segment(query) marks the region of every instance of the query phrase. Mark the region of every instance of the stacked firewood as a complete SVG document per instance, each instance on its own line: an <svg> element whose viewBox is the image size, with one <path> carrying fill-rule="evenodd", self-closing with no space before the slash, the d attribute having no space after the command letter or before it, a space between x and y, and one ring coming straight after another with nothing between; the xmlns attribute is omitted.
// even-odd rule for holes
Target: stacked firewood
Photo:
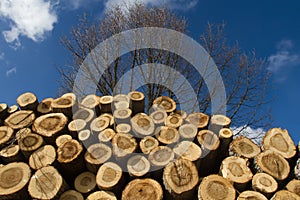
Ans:
<svg viewBox="0 0 300 200"><path fill-rule="evenodd" d="M0 104L0 199L31 199L90 200L99 199L114 200L118 199L129 200L147 199L151 200L174 199L202 200L267 199L300 199L300 142L297 148L286 129L272 128L266 133L260 146L244 136L233 137L233 133L230 128L231 120L223 115L208 115L200 112L188 114L184 111L176 109L176 103L171 98L163 96L155 99L150 113L144 113L145 94L134 90L127 95L103 96L89 95L79 101L73 93L67 93L56 99L48 98L39 102L34 93L24 93L17 98L17 104L9 107L5 104Z"/></svg>

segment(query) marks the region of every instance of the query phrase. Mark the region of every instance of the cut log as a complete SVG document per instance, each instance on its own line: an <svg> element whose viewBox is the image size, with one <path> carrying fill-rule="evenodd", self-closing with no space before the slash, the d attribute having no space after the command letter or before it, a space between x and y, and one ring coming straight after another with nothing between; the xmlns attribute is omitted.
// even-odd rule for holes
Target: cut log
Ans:
<svg viewBox="0 0 300 200"><path fill-rule="evenodd" d="M94 144L89 147L86 152L84 156L85 162L86 160L86 165L88 170L93 173L97 173L97 171L102 164L106 162L110 159L112 155L112 151L110 147L104 144L103 144L97 143L99 144Z"/></svg>
<svg viewBox="0 0 300 200"><path fill-rule="evenodd" d="M12 114L4 120L5 125L9 126L14 129L17 130L23 128L25 128L31 126L35 118L35 115L33 111L24 110L18 111Z"/></svg>
<svg viewBox="0 0 300 200"><path fill-rule="evenodd" d="M7 118L8 116L8 105L4 103L0 103L0 119L3 120Z"/></svg>
<svg viewBox="0 0 300 200"><path fill-rule="evenodd" d="M58 137L57 138L55 142L56 146L58 147L66 141L69 140L73 139L72 138L72 136L71 135L63 134L65 135L61 135Z"/></svg>
<svg viewBox="0 0 300 200"><path fill-rule="evenodd" d="M295 166L294 171L295 178L298 180L300 180L300 158L298 158L298 159Z"/></svg>
<svg viewBox="0 0 300 200"><path fill-rule="evenodd" d="M118 124L116 127L116 132L119 133L131 133L131 125L130 124L120 123L122 124Z"/></svg>
<svg viewBox="0 0 300 200"><path fill-rule="evenodd" d="M223 160L220 169L220 173L223 177L228 179L229 181L234 183L234 187L239 191L243 191L249 188L253 175L250 169L247 165L247 161L245 159L238 157L231 156Z"/></svg>
<svg viewBox="0 0 300 200"><path fill-rule="evenodd" d="M100 107L101 113L112 113L112 107L113 97L109 95L105 96L100 97L99 101L100 103Z"/></svg>
<svg viewBox="0 0 300 200"><path fill-rule="evenodd" d="M84 200L84 199L81 193L78 192L74 190L68 190L62 194L59 199L60 200Z"/></svg>
<svg viewBox="0 0 300 200"><path fill-rule="evenodd" d="M125 159L136 150L137 146L136 140L132 135L128 134L121 133L117 133L113 138L112 140L113 154L115 155L116 159ZM126 163L125 161L124 163Z"/></svg>
<svg viewBox="0 0 300 200"><path fill-rule="evenodd" d="M103 164L99 169L96 176L96 182L98 187L102 190L106 190L111 191L119 197L122 190L124 187L124 178L121 167L115 163L111 162L106 162L108 163Z"/></svg>
<svg viewBox="0 0 300 200"><path fill-rule="evenodd" d="M87 108L95 112L97 117L98 116L100 115L100 97L98 97L98 96L94 94L89 94L91 95L87 95L84 99L83 98L80 104L81 107Z"/></svg>
<svg viewBox="0 0 300 200"><path fill-rule="evenodd" d="M95 115L94 111L90 109L85 108L81 108L77 110L73 116L73 120L80 119L84 120L87 123L91 122L94 119Z"/></svg>
<svg viewBox="0 0 300 200"><path fill-rule="evenodd" d="M237 156L249 159L253 159L256 156L261 152L260 147L253 142L248 138L244 136L238 136L240 137L236 137L231 143L229 147L229 154L233 156Z"/></svg>
<svg viewBox="0 0 300 200"><path fill-rule="evenodd" d="M237 199L238 200L245 200L249 199L262 200L268 200L264 195L258 192L252 191L245 191L241 193L240 194Z"/></svg>
<svg viewBox="0 0 300 200"><path fill-rule="evenodd" d="M68 188L68 186L62 177L56 169L52 166L48 166L40 169L36 171L36 173L31 177L28 188L29 193L32 198L37 199L58 199L62 193L66 191Z"/></svg>
<svg viewBox="0 0 300 200"><path fill-rule="evenodd" d="M153 122L152 118L150 118L147 114L143 113L138 113L131 119L131 123L133 132L135 133L137 137L142 138L146 136L152 135L154 131L155 127L154 123Z"/></svg>
<svg viewBox="0 0 300 200"><path fill-rule="evenodd" d="M109 113L104 113L99 116L101 117L106 117L109 121L109 127L112 128L114 127L114 123L115 123L113 115Z"/></svg>
<svg viewBox="0 0 300 200"><path fill-rule="evenodd" d="M0 126L0 149L1 149L6 146L9 145L9 141L10 143L14 136L14 131L11 127L7 126Z"/></svg>
<svg viewBox="0 0 300 200"><path fill-rule="evenodd" d="M171 114L166 118L165 122L165 125L169 127L176 128L180 127L182 125L183 121L183 120L179 114Z"/></svg>
<svg viewBox="0 0 300 200"><path fill-rule="evenodd" d="M155 132L155 136L160 143L165 145L174 144L178 142L180 137L178 132L177 129L170 127L166 126L162 126L157 128L156 128Z"/></svg>
<svg viewBox="0 0 300 200"><path fill-rule="evenodd" d="M31 110L35 111L38 105L38 101L36 97L33 93L28 92L26 93L25 93L21 95L17 98L17 103L22 110Z"/></svg>
<svg viewBox="0 0 300 200"><path fill-rule="evenodd" d="M23 128L19 130L18 130L15 136L15 139L18 140L19 140L25 136L27 135L25 134L32 133L32 130L29 128Z"/></svg>
<svg viewBox="0 0 300 200"><path fill-rule="evenodd" d="M226 179L225 178L218 175L209 175L203 179L199 187L198 192L198 200L212 200L216 199L221 200L235 200L236 196L236 193L234 188L232 184Z"/></svg>
<svg viewBox="0 0 300 200"><path fill-rule="evenodd" d="M124 94L117 94L119 95L115 95L113 98L113 100L114 110L121 109L128 109L130 106L130 101L128 96Z"/></svg>
<svg viewBox="0 0 300 200"><path fill-rule="evenodd" d="M300 200L300 197L298 195L287 190L281 190L277 192L276 192L272 198L269 200Z"/></svg>
<svg viewBox="0 0 300 200"><path fill-rule="evenodd" d="M14 162L20 162L25 161L25 159L21 152L19 148L19 145L12 144L0 150L0 156L4 164L6 164Z"/></svg>
<svg viewBox="0 0 300 200"><path fill-rule="evenodd" d="M186 121L194 125L199 129L203 129L207 128L209 120L209 116L205 114L200 112L195 112L197 113L193 113L189 114L187 118L186 117Z"/></svg>
<svg viewBox="0 0 300 200"><path fill-rule="evenodd" d="M287 130L283 130L279 128L273 128L269 130L268 131L264 137L262 143L262 149L265 150L270 150L274 151L278 153L282 156L287 159L289 159L295 156L296 154L296 147Z"/></svg>
<svg viewBox="0 0 300 200"><path fill-rule="evenodd" d="M56 151L54 147L50 145L45 145L34 152L30 155L29 160L29 164L32 169L37 170L47 166L51 165L55 162L56 158Z"/></svg>
<svg viewBox="0 0 300 200"><path fill-rule="evenodd" d="M13 105L9 107L7 111L9 115L10 115L18 111L19 109L20 108L16 105ZM1 107L1 106L0 105L0 107ZM0 118L1 118L1 117L0 116Z"/></svg>
<svg viewBox="0 0 300 200"><path fill-rule="evenodd" d="M233 133L231 129L227 128L222 128L221 130L220 128L219 135L220 144L219 151L219 158L218 160L222 161L224 159L229 156L229 148L231 141L232 143L233 137Z"/></svg>
<svg viewBox="0 0 300 200"><path fill-rule="evenodd" d="M170 147L164 146L158 146L150 152L148 156L148 160L150 161L152 167L151 168L152 173L151 175L155 180L160 181L162 180L163 172L163 168L168 164L174 160L175 155L173 151Z"/></svg>
<svg viewBox="0 0 300 200"><path fill-rule="evenodd" d="M74 96L68 93L58 98L53 100L51 104L52 109L54 113L62 113L70 119L72 119L73 113L73 106L75 111L76 109L75 110L76 102L76 97L74 100Z"/></svg>
<svg viewBox="0 0 300 200"><path fill-rule="evenodd" d="M263 194L268 198L270 199L277 190L278 188L278 184L276 180L271 176L269 174L263 173L257 173L253 176L252 183L252 189L259 192Z"/></svg>
<svg viewBox="0 0 300 200"><path fill-rule="evenodd" d="M163 198L163 191L161 185L156 181L148 178L146 179L137 179L133 180L130 182L128 184L125 188L122 194L122 200L135 200L139 199L152 200L162 200Z"/></svg>
<svg viewBox="0 0 300 200"><path fill-rule="evenodd" d="M95 192L89 195L86 200L117 200L116 196L111 192L105 191L99 191Z"/></svg>
<svg viewBox="0 0 300 200"><path fill-rule="evenodd" d="M231 123L231 119L224 115L216 114L217 115L212 115L211 120L210 118L210 123L209 130L211 130L216 133L220 133L218 132L223 128L229 128Z"/></svg>
<svg viewBox="0 0 300 200"><path fill-rule="evenodd" d="M18 144L22 153L25 157L27 160L31 154L36 150L41 147L44 143L44 142L43 138L39 135L34 133L27 133L25 136L18 140Z"/></svg>
<svg viewBox="0 0 300 200"><path fill-rule="evenodd" d="M127 169L130 176L134 178L141 178L146 176L149 171L151 166L150 163L144 156L140 155L134 155L128 159L127 165Z"/></svg>
<svg viewBox="0 0 300 200"><path fill-rule="evenodd" d="M76 119L72 121L68 124L68 129L73 138L78 138L78 134L81 130L85 129L86 125L86 122L82 119Z"/></svg>
<svg viewBox="0 0 300 200"><path fill-rule="evenodd" d="M129 93L128 96L130 100L130 108L132 109L133 113L133 115L136 115L138 113L142 113L146 112L144 110L145 105L144 100L145 102L145 97L143 93L141 92L135 91L133 91Z"/></svg>
<svg viewBox="0 0 300 200"><path fill-rule="evenodd" d="M155 111L150 114L150 118L151 118L156 127L161 126L165 124L165 121L168 115L167 114L164 110L159 110Z"/></svg>
<svg viewBox="0 0 300 200"><path fill-rule="evenodd" d="M113 114L113 115L115 122L115 123L119 124L124 123L128 123L129 125L130 121L130 120L132 113L131 109L118 109L120 110L115 110Z"/></svg>
<svg viewBox="0 0 300 200"><path fill-rule="evenodd" d="M197 127L195 125L191 124L184 124L179 127L178 131L180 135L183 139L190 140L190 141L194 140L198 132Z"/></svg>
<svg viewBox="0 0 300 200"><path fill-rule="evenodd" d="M180 115L183 120L185 120L187 117L187 113L183 110L176 110L172 113Z"/></svg>
<svg viewBox="0 0 300 200"><path fill-rule="evenodd" d="M32 128L34 132L38 133L39 134L44 137L45 140L48 144L55 145L55 141L57 137L61 135L65 132L68 121L67 117L64 114L60 113L52 113L44 115L43 115L39 117L35 120Z"/></svg>
<svg viewBox="0 0 300 200"><path fill-rule="evenodd" d="M31 176L31 172L30 168L26 163L20 162L14 162L8 164L1 167L0 168L0 199L9 199L13 200L22 199L30 199L27 191L27 187L26 187L29 181Z"/></svg>
<svg viewBox="0 0 300 200"><path fill-rule="evenodd" d="M108 129L109 123L109 119L106 117L100 116L96 118L91 122L90 127L91 131L96 134L106 129L107 127Z"/></svg>
<svg viewBox="0 0 300 200"><path fill-rule="evenodd" d="M290 181L286 186L286 188L287 190L296 194L300 197L300 180L296 180L294 179Z"/></svg>
<svg viewBox="0 0 300 200"><path fill-rule="evenodd" d="M165 168L163 174L163 181L165 188L168 192L168 196L172 198L169 199L179 200L184 199L194 199L195 196L196 186L198 184L199 180L198 172L196 167L194 163L188 160L184 159L178 159L173 162L168 164Z"/></svg>
<svg viewBox="0 0 300 200"><path fill-rule="evenodd" d="M87 149L90 146L95 143L97 143L97 141L96 141L91 133L91 131L87 129L83 129L85 130L81 130L78 134L78 140L82 145L84 147Z"/></svg>
<svg viewBox="0 0 300 200"><path fill-rule="evenodd" d="M84 172L86 167L85 166L83 155L83 148L81 144L76 140L72 139L73 140L68 140L66 141L58 147L57 152L57 160L60 164L61 170L63 170L64 174L62 174L69 183L73 183L73 182L75 178L79 173Z"/></svg>
<svg viewBox="0 0 300 200"><path fill-rule="evenodd" d="M194 143L190 141L183 141L179 143L173 148L173 150L177 158L181 158L194 162L197 168L201 167L200 166L200 158L202 154L202 151L200 147Z"/></svg>
<svg viewBox="0 0 300 200"><path fill-rule="evenodd" d="M52 112L52 108L51 105L53 101L53 98L47 98L43 100L38 104L37 108L37 112L41 115L47 114Z"/></svg>
<svg viewBox="0 0 300 200"><path fill-rule="evenodd" d="M279 181L283 180L287 178L290 172L290 167L288 162L279 154L270 150L266 150L255 157L254 161L255 169L259 172L264 172L269 174Z"/></svg>
<svg viewBox="0 0 300 200"><path fill-rule="evenodd" d="M95 174L94 174L90 172L84 172L80 174L79 174L76 178L74 182L74 187L77 191L81 193L85 196L86 196L94 191L96 187L96 178Z"/></svg>
<svg viewBox="0 0 300 200"><path fill-rule="evenodd" d="M158 109L162 109L166 111L167 113L171 113L171 112L175 111L176 107L176 102L172 99L170 97L164 96L163 96L156 98L153 102L153 106L155 110Z"/></svg>
<svg viewBox="0 0 300 200"><path fill-rule="evenodd" d="M158 140L151 136L147 136L145 137L140 141L139 145L141 150L144 154L148 154L154 149L159 146L159 144Z"/></svg>
<svg viewBox="0 0 300 200"><path fill-rule="evenodd" d="M114 130L110 128L108 128L102 131L98 134L98 138L99 142L107 143L111 141L115 134L116 134Z"/></svg>

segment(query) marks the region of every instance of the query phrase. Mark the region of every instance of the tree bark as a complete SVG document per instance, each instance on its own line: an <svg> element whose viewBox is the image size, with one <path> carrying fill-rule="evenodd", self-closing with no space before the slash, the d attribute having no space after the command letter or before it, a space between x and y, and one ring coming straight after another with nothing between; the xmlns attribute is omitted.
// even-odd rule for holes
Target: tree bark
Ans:
<svg viewBox="0 0 300 200"><path fill-rule="evenodd" d="M210 175L206 177L205 177L200 184L198 191L198 200L217 199L235 200L236 198L236 193L234 188L232 184L226 179L221 176L217 175Z"/></svg>
<svg viewBox="0 0 300 200"><path fill-rule="evenodd" d="M184 159L178 159L173 162L168 164L164 169L163 176L163 182L166 189L168 193L167 192L167 199L177 200L186 199L193 199L195 196L196 185L198 184L199 180L198 172L196 167L194 163L188 160Z"/></svg>
<svg viewBox="0 0 300 200"><path fill-rule="evenodd" d="M95 112L96 116L99 116L100 114L100 97L98 97L98 96L94 94L89 94L91 95L88 95L83 99L82 100L80 103L80 105L81 107L89 109Z"/></svg>
<svg viewBox="0 0 300 200"><path fill-rule="evenodd" d="M38 104L37 109L38 114L41 115L47 114L52 112L52 108L51 105L54 99L52 98L47 98L43 100Z"/></svg>
<svg viewBox="0 0 300 200"><path fill-rule="evenodd" d="M142 152L147 155L148 154L154 149L159 146L159 144L158 140L151 136L147 136L145 137L140 141L139 145Z"/></svg>
<svg viewBox="0 0 300 200"><path fill-rule="evenodd" d="M32 93L28 92L26 93L25 93L21 95L17 98L17 102L19 106L22 110L30 110L35 111L39 103L38 102L37 97Z"/></svg>
<svg viewBox="0 0 300 200"><path fill-rule="evenodd" d="M74 190L68 190L62 194L59 199L60 200L84 200L84 199L81 193L78 192Z"/></svg>
<svg viewBox="0 0 300 200"><path fill-rule="evenodd" d="M164 96L163 96L156 98L153 102L153 107L156 111L156 109L160 109L164 110L168 113L170 113L174 111L175 111L176 107L176 102L172 99L170 97Z"/></svg>
<svg viewBox="0 0 300 200"><path fill-rule="evenodd" d="M29 183L28 190L30 194L33 199L58 199L62 193L66 191L68 188L68 186L62 177L56 169L52 166L48 166L40 169L36 171L36 172L31 178Z"/></svg>
<svg viewBox="0 0 300 200"><path fill-rule="evenodd" d="M76 177L76 178L74 182L74 187L77 191L81 193L85 196L87 196L93 192L96 188L96 178L95 174L94 174L90 172L84 172L80 174Z"/></svg>
<svg viewBox="0 0 300 200"><path fill-rule="evenodd" d="M278 184L276 180L270 175L265 173L257 173L253 176L252 183L252 189L261 193L267 197L269 199L272 197L277 190L278 188Z"/></svg>
<svg viewBox="0 0 300 200"><path fill-rule="evenodd" d="M104 96L100 97L99 101L100 103L100 107L101 113L112 113L112 107L113 97L108 95L109 96Z"/></svg>
<svg viewBox="0 0 300 200"><path fill-rule="evenodd" d="M259 200L268 200L264 195L258 192L254 191L245 191L241 193L240 194L237 199L238 200L252 199Z"/></svg>
<svg viewBox="0 0 300 200"><path fill-rule="evenodd" d="M231 141L232 143L233 137L233 132L228 128L222 128L221 130L220 128L219 135L220 144L219 151L219 156L218 160L221 161L227 157L229 156L229 148Z"/></svg>
<svg viewBox="0 0 300 200"><path fill-rule="evenodd" d="M50 145L46 145L38 149L30 155L29 160L29 164L32 169L37 170L50 165L54 165L54 163L56 160L56 151L54 147Z"/></svg>
<svg viewBox="0 0 300 200"><path fill-rule="evenodd" d="M8 110L8 105L4 103L1 103L0 106L0 118L1 120L5 120L8 116L9 115Z"/></svg>
<svg viewBox="0 0 300 200"><path fill-rule="evenodd" d="M29 195L27 191L27 185L29 181L31 176L31 172L30 168L26 163L20 162L14 162L8 164L1 167L0 168L0 199L5 199L9 200L16 199L29 199Z"/></svg>
<svg viewBox="0 0 300 200"><path fill-rule="evenodd" d="M7 117L4 122L6 126L8 126L16 130L17 130L31 126L35 118L35 115L33 111L26 110L22 110L14 113Z"/></svg>
<svg viewBox="0 0 300 200"><path fill-rule="evenodd" d="M89 195L86 200L100 200L98 199L103 200L101 199L106 200L117 200L116 195L115 197L114 193L105 191L99 191L95 192Z"/></svg>
<svg viewBox="0 0 300 200"><path fill-rule="evenodd" d="M127 165L127 169L129 174L133 179L136 178L141 178L146 177L151 167L150 163L144 156L140 155L134 155L128 159Z"/></svg>
<svg viewBox="0 0 300 200"><path fill-rule="evenodd" d="M162 200L163 198L163 191L161 185L156 181L148 178L146 179L137 179L130 181L124 190L122 194L122 200L134 200L141 199Z"/></svg>
<svg viewBox="0 0 300 200"><path fill-rule="evenodd" d="M297 180L300 180L300 158L298 158L298 159L295 166L294 171L294 175Z"/></svg>
<svg viewBox="0 0 300 200"><path fill-rule="evenodd" d="M186 117L186 121L196 126L199 130L203 130L203 129L207 128L209 121L209 116L203 113L197 112L198 113L193 113L189 114L187 118Z"/></svg>
<svg viewBox="0 0 300 200"><path fill-rule="evenodd" d="M18 144L25 158L28 159L33 152L39 148L44 144L44 140L43 139L40 135L33 133L27 133L25 136L18 140Z"/></svg>
<svg viewBox="0 0 300 200"><path fill-rule="evenodd" d="M165 126L171 127L172 128L176 128L176 129L180 127L182 125L183 121L183 120L179 114L172 114L172 113L166 118L165 122Z"/></svg>
<svg viewBox="0 0 300 200"><path fill-rule="evenodd" d="M143 93L141 92L135 91L133 91L129 93L128 96L130 100L130 108L131 108L133 112L132 111L133 116L137 114L138 113L144 113L145 111L144 112L145 106L145 97Z"/></svg>

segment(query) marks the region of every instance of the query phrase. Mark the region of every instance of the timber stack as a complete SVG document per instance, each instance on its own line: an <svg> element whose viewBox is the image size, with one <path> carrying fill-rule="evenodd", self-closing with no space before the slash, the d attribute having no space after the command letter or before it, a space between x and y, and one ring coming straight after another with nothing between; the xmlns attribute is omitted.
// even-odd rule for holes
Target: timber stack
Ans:
<svg viewBox="0 0 300 200"><path fill-rule="evenodd" d="M266 132L260 146L245 136L234 136L230 128L231 118L218 114L210 115L199 112L189 113L176 109L176 102L165 95L155 99L150 113L145 113L145 95L138 91L133 91L128 94L119 94L115 96L105 96L89 95L79 100L74 93L68 93L56 98L47 98L41 101L31 92L24 93L17 98L16 105L10 106L4 103L0 103L0 199L21 200L27 199L88 200L100 199L113 200L136 200L140 199L159 200L169 199L180 200L213 200L256 199L261 200L300 199L300 142L296 147L287 130L272 128Z"/></svg>

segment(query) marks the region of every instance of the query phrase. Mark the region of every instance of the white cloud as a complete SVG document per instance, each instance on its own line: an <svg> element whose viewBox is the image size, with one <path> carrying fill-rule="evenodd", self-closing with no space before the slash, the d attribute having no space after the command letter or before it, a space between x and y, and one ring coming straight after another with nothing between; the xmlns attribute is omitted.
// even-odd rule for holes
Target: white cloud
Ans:
<svg viewBox="0 0 300 200"><path fill-rule="evenodd" d="M240 136L242 135L247 137L251 139L255 143L260 145L264 136L266 132L262 128L254 129L248 126L241 126L239 127L232 127L231 129L233 130L234 136L235 137Z"/></svg>
<svg viewBox="0 0 300 200"><path fill-rule="evenodd" d="M20 44L19 36L24 36L36 42L44 39L46 33L53 30L54 25L57 21L57 16L53 8L54 5L53 2L45 0L0 0L0 17L8 20L11 29L3 31L4 39L9 43L15 44L13 45L19 48Z"/></svg>
<svg viewBox="0 0 300 200"><path fill-rule="evenodd" d="M5 56L5 53L4 52L0 52L0 60L4 60Z"/></svg>
<svg viewBox="0 0 300 200"><path fill-rule="evenodd" d="M287 67L291 67L300 64L300 55L296 54L292 51L294 45L292 41L290 40L283 40L279 42L276 47L277 51L276 53L269 56L268 59L269 64L268 69L270 71L274 73L276 73L283 69Z"/></svg>
<svg viewBox="0 0 300 200"><path fill-rule="evenodd" d="M16 74L17 72L17 68L15 67L12 68L6 71L6 76L8 77L12 75L12 74Z"/></svg>

